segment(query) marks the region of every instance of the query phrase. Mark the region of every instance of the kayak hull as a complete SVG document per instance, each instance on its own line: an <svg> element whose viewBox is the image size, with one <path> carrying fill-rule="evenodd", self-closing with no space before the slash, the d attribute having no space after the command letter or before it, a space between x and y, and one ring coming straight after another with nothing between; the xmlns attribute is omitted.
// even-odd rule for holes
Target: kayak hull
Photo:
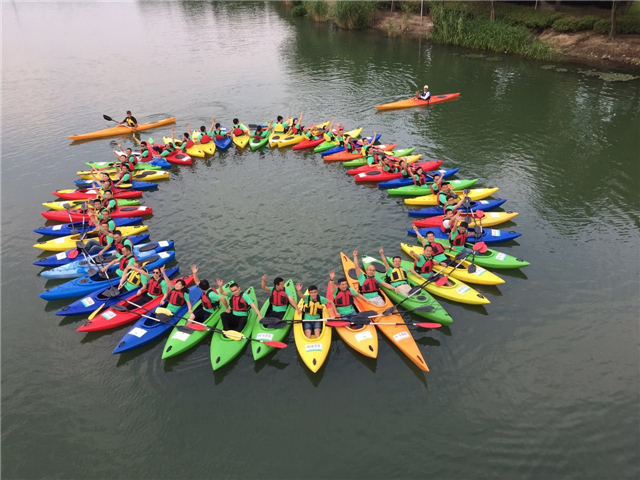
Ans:
<svg viewBox="0 0 640 480"><path fill-rule="evenodd" d="M72 222L84 221L87 222L91 219L87 215L82 213L77 209L73 209L68 211L49 211L41 212L41 215L48 220L62 222L68 222L70 218ZM141 217L153 214L152 206L141 206L133 207L117 207L111 214L111 218L134 217Z"/></svg>
<svg viewBox="0 0 640 480"><path fill-rule="evenodd" d="M78 241L82 241L86 244L91 239L98 239L98 234L94 231L86 235L80 234L69 235L38 243L33 246L35 248L46 251L57 252L62 252L74 248ZM148 225L135 225L133 226L123 227L119 228L123 236L137 235L148 230ZM81 237L86 237L81 239Z"/></svg>
<svg viewBox="0 0 640 480"><path fill-rule="evenodd" d="M432 194L406 199L403 202L408 205L420 205L429 206L438 205L438 201L437 196ZM472 201L478 201L493 195L499 190L497 187L491 187L489 188L484 188L472 189L467 196ZM462 190L454 191L461 199L464 194Z"/></svg>
<svg viewBox="0 0 640 480"><path fill-rule="evenodd" d="M433 95L428 102L414 97L409 99L375 106L378 111L390 110L424 106L428 106L439 103L455 99L459 97L461 93L457 93L438 95Z"/></svg>
<svg viewBox="0 0 640 480"><path fill-rule="evenodd" d="M434 183L430 182L423 186L413 185L386 190L390 197L411 197L422 196L426 194L431 194L430 186ZM459 180L450 180L449 183L454 190L462 190L473 186L480 180L476 179L463 179Z"/></svg>
<svg viewBox="0 0 640 480"><path fill-rule="evenodd" d="M291 329L290 324L283 328L267 328L257 320L251 334L252 338L268 341L279 341L283 342L287 337ZM259 342L251 342L252 356L256 362L269 354L274 348ZM285 284L285 290L288 296L292 297L297 302L297 295L293 280L288 280ZM293 320L295 312L293 306L289 305L284 315L283 320ZM261 308L261 316L266 317L271 305L268 299Z"/></svg>
<svg viewBox="0 0 640 480"><path fill-rule="evenodd" d="M88 189L82 190L66 189L52 192L52 194L64 200L87 200L95 198L99 194L99 189ZM114 193L113 198L118 199L129 199L142 197L142 192L135 190L118 190Z"/></svg>
<svg viewBox="0 0 640 480"><path fill-rule="evenodd" d="M72 222L74 223L59 224L47 227L45 226L35 229L34 232L42 235L54 237L61 237L71 235L74 228L81 234L95 228L95 226L84 223L84 227L82 222ZM142 221L142 218L138 217L132 218L127 217L114 219L115 227L123 227L135 225L139 225Z"/></svg>
<svg viewBox="0 0 640 480"><path fill-rule="evenodd" d="M386 173L389 172L383 172L381 165L364 165L347 171L348 174L354 176L358 176L363 173L378 172L373 174L378 176L381 172ZM430 161L422 162L416 164L421 166L425 172L428 171L434 170L440 167L442 163L442 160L434 160ZM416 155L412 155L403 159L408 163L416 163L417 160L421 158L421 154ZM391 175L395 175L402 178L401 172L396 174L389 174Z"/></svg>
<svg viewBox="0 0 640 480"><path fill-rule="evenodd" d="M493 199L491 200L482 200L471 202L471 209L487 211L497 208L504 204L508 200L504 199ZM416 210L408 211L408 215L414 217L429 217L438 216L443 214L443 208L438 206L434 206ZM462 212L466 212L470 209L461 206L458 210Z"/></svg>
<svg viewBox="0 0 640 480"><path fill-rule="evenodd" d="M173 123L175 123L175 117L171 117L156 122L139 124L137 127L133 128L122 126L118 126L84 134L72 135L66 138L74 141L108 137L126 134L130 134L133 132L138 132L162 126Z"/></svg>
<svg viewBox="0 0 640 480"><path fill-rule="evenodd" d="M380 189L390 189L413 185L415 184L411 178L400 178L384 182L380 182L377 187ZM447 179L459 172L459 168L452 169L441 169L435 170L438 172L446 179ZM433 179L428 175L426 177ZM434 173L433 171L428 173Z"/></svg>
<svg viewBox="0 0 640 480"><path fill-rule="evenodd" d="M343 167L351 169L367 165L367 162L365 158L361 156L353 160L347 161L343 163ZM410 155L417 149L414 147L405 149L397 150L393 150L388 152L389 155L396 157L404 157Z"/></svg>
<svg viewBox="0 0 640 480"><path fill-rule="evenodd" d="M482 223L483 227L493 226L510 221L518 215L518 212L487 212L482 219ZM413 224L419 228L424 227L440 228L444 219L444 215L441 215L413 221ZM469 213L467 217L462 217L462 219L470 224L474 224L476 221L479 222L476 216Z"/></svg>
<svg viewBox="0 0 640 480"><path fill-rule="evenodd" d="M294 318L297 321L293 326L295 344L300 358L308 369L313 373L317 373L324 364L329 353L331 343L332 329L323 322L322 329L319 337L315 338L307 338L304 332L303 323L299 320L302 320L302 315L296 312ZM302 310L304 299L299 299L298 308ZM304 295L308 295L308 289Z"/></svg>
<svg viewBox="0 0 640 480"><path fill-rule="evenodd" d="M492 229L483 229L483 233L480 241L489 244L499 243L514 240L522 235L520 232ZM448 234L443 233L440 229L431 229L423 228L418 230L421 235L425 236L427 231L432 231L436 239L441 239L448 240ZM476 243L476 238L472 234L467 238L467 243L472 244ZM412 236L416 236L412 228L407 231Z"/></svg>

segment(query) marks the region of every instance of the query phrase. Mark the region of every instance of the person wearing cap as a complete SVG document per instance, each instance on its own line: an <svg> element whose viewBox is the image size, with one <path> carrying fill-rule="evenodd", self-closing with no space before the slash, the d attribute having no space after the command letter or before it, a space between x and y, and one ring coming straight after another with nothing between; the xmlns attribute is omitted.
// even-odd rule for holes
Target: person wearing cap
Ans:
<svg viewBox="0 0 640 480"><path fill-rule="evenodd" d="M420 99L426 101L429 103L431 97L431 93L429 90L429 89L428 85L424 85L423 91L419 96Z"/></svg>
<svg viewBox="0 0 640 480"><path fill-rule="evenodd" d="M119 122L120 125L125 124L129 127L133 128L137 126L138 124L137 119L133 116L131 111L127 111L125 119L123 121Z"/></svg>

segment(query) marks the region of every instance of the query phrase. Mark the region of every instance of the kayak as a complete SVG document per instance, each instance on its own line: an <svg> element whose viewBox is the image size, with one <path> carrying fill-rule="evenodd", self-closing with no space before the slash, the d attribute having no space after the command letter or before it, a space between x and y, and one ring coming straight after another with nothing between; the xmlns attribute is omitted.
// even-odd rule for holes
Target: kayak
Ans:
<svg viewBox="0 0 640 480"><path fill-rule="evenodd" d="M245 134L246 135L241 135L239 136L233 135L232 138L235 145L240 148L245 148L250 140L250 136Z"/></svg>
<svg viewBox="0 0 640 480"><path fill-rule="evenodd" d="M354 152L347 152L343 149L342 151L335 153L329 154L323 157L324 161L329 162L346 162L358 159L363 159L366 164L366 159L361 152L361 148L357 148ZM392 155L392 150L398 145L394 143L395 144L385 144L377 145L376 147Z"/></svg>
<svg viewBox="0 0 640 480"><path fill-rule="evenodd" d="M90 200L96 198L99 193L99 189L82 189L78 190L72 189L65 189L51 192L54 195L65 200ZM142 197L142 192L138 190L116 190L114 193L113 198L118 199L126 199Z"/></svg>
<svg viewBox="0 0 640 480"><path fill-rule="evenodd" d="M141 318L141 314L147 315L161 305L163 294L141 305L140 301L144 295L139 293L134 296L127 299L130 303L122 299L116 304L127 309L127 311L123 312L110 308L106 309L92 319L83 324L77 331L82 332L102 331L116 328L125 325ZM193 284L193 276L190 275L184 279L188 287ZM177 273L178 269L177 266L172 273ZM172 286L177 279L171 281ZM139 308L131 304L139 304ZM167 276L171 276L167 269Z"/></svg>
<svg viewBox="0 0 640 480"><path fill-rule="evenodd" d="M430 182L423 186L413 185L391 189L387 190L388 195L392 197L396 196L409 197L422 196L426 194L431 194L430 186L434 183ZM449 183L456 191L472 187L480 180L478 179L462 179L460 180L450 180Z"/></svg>
<svg viewBox="0 0 640 480"><path fill-rule="evenodd" d="M59 224L47 227L43 226L34 230L34 232L42 235L56 237L71 235L74 228L80 233L83 233L90 230L94 230L95 226L80 222L71 222L73 223ZM135 225L139 225L142 221L142 218L138 217L130 218L127 217L114 219L115 227L123 227Z"/></svg>
<svg viewBox="0 0 640 480"><path fill-rule="evenodd" d="M370 358L377 358L378 352L378 340L377 333L373 324L364 325L360 328L353 328L352 326L340 327L334 327L335 330L347 345L359 353ZM327 294L326 298L333 302L333 282L330 281L327 286ZM333 303L327 305L330 317L340 317Z"/></svg>
<svg viewBox="0 0 640 480"><path fill-rule="evenodd" d="M185 326L188 320L188 316L186 313L178 322L170 334L164 346L161 359L165 359L176 356L196 346L207 336L211 333L211 330L199 330L181 331L176 327ZM211 328L220 328L220 323L221 315L225 310L224 306L221 301L217 308L209 316L205 311L205 318L201 322ZM202 301L199 299L192 304L193 312L201 305ZM225 292L229 292L229 288L234 281L225 283L222 288Z"/></svg>
<svg viewBox="0 0 640 480"><path fill-rule="evenodd" d="M301 133L299 134L289 134L287 135L283 133L283 129L282 128L279 130L270 137L269 142L270 146L277 146L278 148L282 148L293 145L293 146L307 141L307 136ZM313 133L320 133L321 129L329 125L329 120L324 122L313 126Z"/></svg>
<svg viewBox="0 0 640 480"><path fill-rule="evenodd" d="M76 141L77 140L83 140L106 137L127 134L134 132L138 132L162 126L173 123L175 123L175 117L171 117L156 122L139 124L135 128L126 127L121 125L114 127L84 134L78 134L67 137L68 139Z"/></svg>
<svg viewBox="0 0 640 480"><path fill-rule="evenodd" d="M124 190L125 191L134 190L138 191L147 190L153 190L158 188L158 183L153 183L141 181L132 181L125 185L128 187L122 186L126 184L121 184L117 191L119 192ZM74 181L77 188L81 190L84 189L91 189L95 188L94 183L98 183L94 180L86 180L83 179Z"/></svg>
<svg viewBox="0 0 640 480"><path fill-rule="evenodd" d="M78 233L78 234L64 236L35 244L34 248L46 251L58 252L62 252L69 249L74 248L83 235ZM148 230L148 225L136 225L132 226L124 227L118 229L122 232L123 236L136 235ZM98 232L95 231L87 233L82 240L85 244L89 239L98 239Z"/></svg>
<svg viewBox="0 0 640 480"><path fill-rule="evenodd" d="M76 208L80 207L83 203L87 204L87 200L83 199L84 200L66 200L62 201L46 202L42 203L42 205L51 210L56 211L66 210L72 208ZM132 206L136 206L140 205L140 201L137 199L116 199L116 203L118 207Z"/></svg>
<svg viewBox="0 0 640 480"><path fill-rule="evenodd" d="M207 155L201 145L193 143L194 145L186 149L186 154L190 156L190 157L203 158ZM176 138L175 142L175 146L182 150L183 141ZM168 144L172 142L172 139L169 137L163 137L164 144ZM184 151L180 153L185 153Z"/></svg>
<svg viewBox="0 0 640 480"><path fill-rule="evenodd" d="M472 305L486 305L491 302L484 296L455 277L451 276L447 279L451 285L438 286L432 281L422 288L429 293L454 302ZM412 286L424 285L426 279L419 275L412 273L409 269L413 267L414 262L402 260L400 265L408 271L408 283ZM444 269L440 267L433 271L438 272ZM388 261L393 260L389 256Z"/></svg>
<svg viewBox="0 0 640 480"><path fill-rule="evenodd" d="M150 162L144 163L139 163L135 165L134 171L159 170L170 167L170 164L162 159L162 163L160 165L156 165ZM85 166L86 165L91 168L95 168L103 172L114 172L115 170L114 162L85 162ZM162 164L166 163L169 167L163 167Z"/></svg>
<svg viewBox="0 0 640 480"><path fill-rule="evenodd" d="M67 282L52 288L46 290L40 294L41 298L48 301L79 297L87 295L97 290L106 288L112 285L116 286L120 279L115 273L109 273L109 279L103 279L98 274L91 278L87 275L73 279ZM153 257L149 257L145 262L145 268L150 269L166 264L175 257L175 251L168 252L160 252Z"/></svg>
<svg viewBox="0 0 640 480"><path fill-rule="evenodd" d="M330 350L332 333L332 328L327 326L325 322L322 323L322 330L319 337L315 338L307 338L304 332L303 323L299 320L302 320L302 315L295 311L294 320L298 321L293 326L295 344L300 358L311 372L316 373L322 366L325 362ZM298 308L302 310L304 303L304 298L298 302ZM309 294L307 289L304 296Z"/></svg>
<svg viewBox="0 0 640 480"><path fill-rule="evenodd" d="M283 126L277 123L273 128L271 133L269 136L268 142L270 147L276 147L281 138L285 137L285 130Z"/></svg>
<svg viewBox="0 0 640 480"><path fill-rule="evenodd" d="M457 268L450 267L446 268L442 273L464 282L485 285L499 285L505 283L502 278L486 270L480 266L476 266L476 270L473 274L468 272L468 268L472 262L468 260L463 260ZM423 251L423 246L417 246L401 243L402 250L409 256L412 252L419 256ZM452 260L458 252L456 251L451 252L445 251L445 255ZM438 271L444 267L439 266L433 270ZM455 261L452 265L456 265L461 261ZM471 256L467 258L473 258Z"/></svg>
<svg viewBox="0 0 640 480"><path fill-rule="evenodd" d="M313 149L314 153L321 153L326 151L339 145L337 141L324 141L318 145ZM362 127L344 133L343 135L348 135L352 137L359 137L362 131Z"/></svg>
<svg viewBox="0 0 640 480"><path fill-rule="evenodd" d="M198 144L199 148L209 155L213 155L215 154L216 146L215 142L213 140L205 144L200 143ZM192 138L195 138L196 135L200 135L201 131L195 131L195 129L192 133Z"/></svg>
<svg viewBox="0 0 640 480"><path fill-rule="evenodd" d="M402 178L402 173L393 173L384 171L381 169L376 169L368 172L360 173L354 176L355 182L358 183L367 183L380 182L390 180L397 178Z"/></svg>
<svg viewBox="0 0 640 480"><path fill-rule="evenodd" d="M367 161L365 157L359 155L356 159L344 162L343 166L350 169L355 168L362 166L367 165ZM394 150L388 151L387 154L393 157L405 157L413 153L416 149L416 147L406 148L407 149Z"/></svg>
<svg viewBox="0 0 640 480"><path fill-rule="evenodd" d="M144 171L137 171L133 173L133 180L146 180L144 181L167 179L169 178L169 171L142 170ZM81 179L93 180L92 176L91 171L78 171L77 174ZM117 176L115 173L109 173L109 177L114 180L116 180Z"/></svg>
<svg viewBox="0 0 640 480"><path fill-rule="evenodd" d="M289 146L295 145L302 142L308 138L303 134L291 134L284 136L280 137L277 144L278 148L283 148Z"/></svg>
<svg viewBox="0 0 640 480"><path fill-rule="evenodd" d="M408 99L375 106L376 109L380 111L385 110L399 109L412 107L427 106L458 98L461 93L457 93L438 95L432 95L429 101L422 100L416 97L413 97Z"/></svg>
<svg viewBox="0 0 640 480"><path fill-rule="evenodd" d="M487 211L497 208L504 204L508 200L504 199L493 199L491 200L482 200L471 202L471 209ZM407 212L409 216L418 217L429 217L443 215L443 208L439 206L433 206ZM466 212L469 210L465 207L461 206L458 210L462 212Z"/></svg>
<svg viewBox="0 0 640 480"><path fill-rule="evenodd" d="M251 335L252 338L268 341L284 341L290 332L291 324L283 328L270 328L266 327L259 322L255 322ZM259 342L251 342L252 354L255 361L259 360L269 354L274 348ZM285 290L288 296L292 297L297 302L297 295L293 280L287 280L285 284ZM282 320L294 320L295 309L289 304ZM261 314L263 317L268 316L268 312L271 305L269 299L266 300L261 309Z"/></svg>
<svg viewBox="0 0 640 480"><path fill-rule="evenodd" d="M510 221L518 215L518 212L512 212L487 212L482 219L482 225L485 227L493 226ZM413 221L413 224L418 227L433 227L440 228L444 219L444 215L436 216ZM476 221L480 222L475 215L469 213L461 219L473 226Z"/></svg>
<svg viewBox="0 0 640 480"><path fill-rule="evenodd" d="M417 294L411 297L398 293L393 289L381 286L382 290L391 301L395 304L402 302L402 308L408 310L412 310L420 307L429 306L433 307L433 310L429 312L414 312L414 314L429 320L445 325L450 325L453 319L439 303L430 295L425 293L421 294ZM376 270L376 278L380 281L386 281L386 274L387 270L382 261L370 256L363 255L362 260L363 268L366 269L369 265L373 265ZM408 271L409 267L402 265Z"/></svg>
<svg viewBox="0 0 640 480"><path fill-rule="evenodd" d="M193 165L193 160L191 156L179 149L176 149L165 157L159 157L165 159L169 164L182 165ZM152 143L150 138L149 141L152 146L154 155L160 156L164 149L165 145L160 143Z"/></svg>
<svg viewBox="0 0 640 480"><path fill-rule="evenodd" d="M149 318L141 317L122 338L118 343L112 353L119 354L138 348L151 342L159 338L169 331L188 310L188 307L186 303L178 309L176 313L170 316L169 324L156 321ZM190 287L188 291L190 298L199 298L202 292L199 287L194 285ZM148 316L153 316L153 314L144 314Z"/></svg>
<svg viewBox="0 0 640 480"><path fill-rule="evenodd" d="M484 254L476 253L474 260L474 263L485 268L498 269L513 269L525 267L530 265L530 263L514 256L493 249L489 249ZM435 241L448 248L444 251L447 256L452 256L456 254L459 247L453 247L453 252L449 252L450 243L444 239L437 239L436 237ZM465 247L471 248L472 244L465 244Z"/></svg>
<svg viewBox="0 0 640 480"><path fill-rule="evenodd" d="M251 138L249 144L252 151L255 151L261 148L266 145L269 141L269 137L265 137L267 138Z"/></svg>
<svg viewBox="0 0 640 480"><path fill-rule="evenodd" d="M84 297L69 304L54 313L58 316L70 316L89 315L99 307L107 308L125 299L129 299L138 293L140 286L115 296L104 296L112 288L108 285L103 288L97 290ZM178 266L166 270L167 276L171 276L178 271ZM149 261L154 260L150 258Z"/></svg>
<svg viewBox="0 0 640 480"><path fill-rule="evenodd" d="M471 189L468 195L468 198L473 201L481 200L494 194L498 191L498 187L492 187L486 188ZM432 195L426 195L413 198L405 199L404 203L408 205L426 205L424 206L438 205L438 200L436 196L431 194ZM460 198L465 194L461 191L454 191Z"/></svg>
<svg viewBox="0 0 640 480"><path fill-rule="evenodd" d="M293 146L293 150L302 150L304 149L313 148L321 144L325 141L323 137L321 137L321 138L313 140L306 140L299 143Z"/></svg>
<svg viewBox="0 0 640 480"><path fill-rule="evenodd" d="M513 231L509 231L494 229L484 229L480 240L483 242L489 244L504 242L516 239L522 235L521 233ZM448 234L443 233L440 229L434 229L420 228L419 233L423 236L425 236L427 231L432 231L436 238L448 240ZM466 242L472 244L476 242L476 237L471 233ZM416 236L414 230L409 228L408 233L413 236Z"/></svg>
<svg viewBox="0 0 640 480"><path fill-rule="evenodd" d="M214 142L217 148L218 149L222 151L227 150L230 146L232 142L231 138L227 136L223 137L225 138L220 139L214 138Z"/></svg>
<svg viewBox="0 0 640 480"><path fill-rule="evenodd" d="M330 148L320 153L323 157L332 155L338 153L344 152L346 150L343 144L337 144L331 148ZM360 148L364 143L365 138L370 144L374 144L379 141L382 135L377 133L375 139L371 136L364 137L363 139L357 140L355 142L356 147ZM349 134L345 133L345 136Z"/></svg>
<svg viewBox="0 0 640 480"><path fill-rule="evenodd" d="M32 265L44 267L53 268L73 262L78 258L69 258L69 254L77 250L78 249L74 248L69 250L38 259ZM134 254L136 251L137 245L148 239L150 235L148 233L129 237L128 238L134 246ZM113 252L113 247L112 246L107 252Z"/></svg>
<svg viewBox="0 0 640 480"><path fill-rule="evenodd" d="M63 222L68 222L70 218L71 222L82 221L90 221L88 215L82 213L80 209L74 209L66 211L47 211L41 212L41 215L48 220ZM131 217L140 217L150 215L153 213L152 207L148 206L133 206L129 207L118 207L110 214L112 218Z"/></svg>
<svg viewBox="0 0 640 480"><path fill-rule="evenodd" d="M90 268L94 266L98 268L104 267L117 257L113 253L109 254L104 253L102 261L95 260L96 255L91 255L87 257L93 260L90 264L81 254L75 261L41 272L40 275L48 279L62 279L75 278L87 274ZM170 241L153 242L134 247L134 253L138 259L143 260L158 252L170 250L174 248L174 243L171 239ZM112 268L116 268L115 264Z"/></svg>
<svg viewBox="0 0 640 480"><path fill-rule="evenodd" d="M419 368L424 371L430 371L408 327L403 325L404 321L402 317L398 313L386 316L373 318L372 320L380 331L414 363ZM359 290L359 285L353 261L341 251L341 259L344 272L350 287ZM355 300L356 308L360 311L365 311L372 310L380 314L394 306L384 292L380 292L382 297L385 302L384 306L376 306L357 298ZM384 325L380 323L397 323L400 325Z"/></svg>
<svg viewBox="0 0 640 480"><path fill-rule="evenodd" d="M348 174L353 176L358 175L362 173L377 172L383 172L381 163L374 165L365 165L352 169L348 170ZM420 162L418 165L422 167L426 171L437 169L442 163L442 160L431 160L433 161ZM422 156L422 154L416 154L401 158L406 162L411 164L415 164ZM402 176L399 172L397 175Z"/></svg>
<svg viewBox="0 0 640 480"><path fill-rule="evenodd" d="M387 189L398 188L400 187L414 185L413 178L401 178L383 182L378 183L378 189ZM432 180L434 179L427 173L435 174L435 171L439 173L446 179L447 179L459 172L459 168L452 169L440 169L429 172L425 172L427 177Z"/></svg>
<svg viewBox="0 0 640 480"><path fill-rule="evenodd" d="M239 355L249 340L245 339L236 340L232 340L224 336L222 333L214 332L211 342L210 349L210 355L212 367L214 371L219 369L230 362ZM258 317L252 307L248 307L250 308L246 325L240 333L246 337L250 337ZM253 287L249 287L245 292L256 304L257 301Z"/></svg>

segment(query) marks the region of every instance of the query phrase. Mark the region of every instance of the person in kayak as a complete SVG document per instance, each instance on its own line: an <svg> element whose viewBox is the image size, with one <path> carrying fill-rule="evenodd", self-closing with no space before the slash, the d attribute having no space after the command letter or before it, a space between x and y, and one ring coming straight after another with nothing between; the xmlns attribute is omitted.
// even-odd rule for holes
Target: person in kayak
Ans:
<svg viewBox="0 0 640 480"><path fill-rule="evenodd" d="M412 165L410 164L405 160L401 158L398 165L403 178L407 179L410 178L414 179L413 178L415 171Z"/></svg>
<svg viewBox="0 0 640 480"><path fill-rule="evenodd" d="M134 154L131 148L123 148L119 142L118 144L119 151L124 152L124 154L120 156L120 163L128 163L130 171L134 171L138 163L138 158ZM124 162L122 160L123 155L125 157ZM114 152L115 154L115 149Z"/></svg>
<svg viewBox="0 0 640 480"><path fill-rule="evenodd" d="M167 282L163 279L161 270L165 266L153 268L151 274L136 262L134 265L126 267L123 277L126 275L132 276L130 272L137 272L140 276L140 289L138 294L143 295L135 302L139 305L144 305L159 296L165 294L168 290ZM130 309L138 308L132 305L131 304Z"/></svg>
<svg viewBox="0 0 640 480"><path fill-rule="evenodd" d="M302 129L301 124L303 116L303 112L301 112L301 114L299 118L293 118L289 127L286 134L289 135L296 135L300 133Z"/></svg>
<svg viewBox="0 0 640 480"><path fill-rule="evenodd" d="M425 101L429 104L431 96L428 85L424 85L422 93L418 95L418 99Z"/></svg>
<svg viewBox="0 0 640 480"><path fill-rule="evenodd" d="M133 137L135 142L141 147L140 160L144 162L148 162L152 160L154 152L150 147L149 143L146 141L141 141L134 135ZM155 153L160 153L159 151Z"/></svg>
<svg viewBox="0 0 640 480"><path fill-rule="evenodd" d="M382 170L389 173L400 173L400 168L393 160L389 158L385 155L384 158L382 158L381 162L382 166Z"/></svg>
<svg viewBox="0 0 640 480"><path fill-rule="evenodd" d="M117 207L117 200L113 198L113 192L109 190L104 192L104 197L102 201L101 206L100 213L106 209L110 213L114 211Z"/></svg>
<svg viewBox="0 0 640 480"><path fill-rule="evenodd" d="M443 208L447 205L447 201L449 197L458 198L458 196L451 188L448 182L443 181L441 184L441 189L437 196L438 201L438 205Z"/></svg>
<svg viewBox="0 0 640 480"><path fill-rule="evenodd" d="M357 298L364 301L368 301L361 293L350 287L346 278L342 277L338 279L337 284L335 281L335 270L331 270L329 273L329 280L338 288L333 290L334 296L333 304L334 304L338 313L342 316L348 316L357 313L355 306L355 299ZM364 328L363 324L359 326L352 323L351 328L355 329Z"/></svg>
<svg viewBox="0 0 640 480"><path fill-rule="evenodd" d="M434 268L437 264L434 256L432 247L430 245L426 245L423 250L422 254L418 255L412 252L411 255L414 259L414 263L410 271L426 280L434 281L441 275L434 275ZM453 284L447 278L446 286L452 286Z"/></svg>
<svg viewBox="0 0 640 480"><path fill-rule="evenodd" d="M272 129L272 122L270 122L268 126L264 128L261 125L257 125L255 130L252 134L252 138L259 140L266 138L268 138L269 134L269 133Z"/></svg>
<svg viewBox="0 0 640 480"><path fill-rule="evenodd" d="M120 170L119 179L114 183L114 187L118 187L123 184L127 184L131 182L132 178L132 175L129 169L129 168L128 164L124 163L126 164L122 164Z"/></svg>
<svg viewBox="0 0 640 480"><path fill-rule="evenodd" d="M448 264L448 260L445 254L444 255L445 250L443 246L435 240L435 235L433 231L426 231L426 237L423 237L419 232L418 228L414 224L413 229L417 236L417 237L423 248L427 246L431 247L433 256L435 261L441 264Z"/></svg>
<svg viewBox="0 0 640 480"><path fill-rule="evenodd" d="M250 132L240 123L238 118L234 118L233 123L232 132L234 136L238 136L249 135Z"/></svg>
<svg viewBox="0 0 640 480"><path fill-rule="evenodd" d="M327 307L331 302L326 298L320 295L317 286L311 285L307 288L308 294L305 296L302 290L303 286L299 281L296 285L298 296L303 300L302 319L308 321L303 321L303 332L307 338L319 338L322 331L324 322L320 321L323 318L329 318Z"/></svg>
<svg viewBox="0 0 640 480"><path fill-rule="evenodd" d="M380 306L385 306L385 301L380 294L380 287L381 285L387 288L394 289L393 286L384 281L378 281L375 275L376 271L374 265L367 266L366 272L360 268L358 256L358 250L353 250L353 259L359 284L359 291L366 300L373 305Z"/></svg>
<svg viewBox="0 0 640 480"><path fill-rule="evenodd" d="M201 323L214 313L214 312L219 306L220 302L222 302L223 306L227 307L227 293L221 288L224 284L221 278L216 278L217 290L212 288L208 280L204 279L201 280L198 276L198 268L195 264L191 266L191 271L195 282L201 290L202 292L199 305L189 317L189 321L196 321Z"/></svg>
<svg viewBox="0 0 640 480"><path fill-rule="evenodd" d="M215 123L215 127L213 131L211 133L213 137L217 140L223 140L229 136L230 134L224 130L223 131L222 127L220 123ZM214 120L215 122L215 118L214 116Z"/></svg>
<svg viewBox="0 0 640 480"><path fill-rule="evenodd" d="M465 201L467 197L463 195L463 197L458 199L452 196L447 196L446 203L443 208L443 214L447 214L449 212L457 213Z"/></svg>
<svg viewBox="0 0 640 480"><path fill-rule="evenodd" d="M170 313L175 314L183 305L187 304L187 313L191 316L193 312L188 291L186 281L181 278L177 279L172 286L170 281L163 266L161 270L164 280L170 286L164 294L160 304L172 312Z"/></svg>
<svg viewBox="0 0 640 480"><path fill-rule="evenodd" d="M298 313L302 313L298 308L296 301L286 293L284 279L280 277L274 278L274 287L267 287L266 282L267 278L267 274L263 274L261 281L261 287L264 291L269 292L270 307L266 315L282 319L289 305L293 306Z"/></svg>
<svg viewBox="0 0 640 480"><path fill-rule="evenodd" d="M138 124L137 119L133 116L131 111L128 110L126 113L126 116L124 120L118 123L121 125L125 124L125 126L132 128L136 127Z"/></svg>
<svg viewBox="0 0 640 480"><path fill-rule="evenodd" d="M84 249L91 255L102 255L109 249L112 242L113 234L114 229L115 231L115 222L111 219L106 220L103 216L103 219L98 221L96 229L92 232L95 236L96 232L98 239L92 238L85 243ZM108 211L104 214L108 219ZM108 242L110 238L111 242Z"/></svg>
<svg viewBox="0 0 640 480"><path fill-rule="evenodd" d="M143 270L143 266L142 261L136 259L133 264L127 265L123 271L120 281L117 287L121 294L135 289L141 286L143 281L144 276L139 272L144 271L146 274L146 270ZM148 281L148 272L146 277Z"/></svg>
<svg viewBox="0 0 640 480"><path fill-rule="evenodd" d="M123 244L120 253L116 252L116 258L110 262L105 266L101 268L101 273L106 273L109 268L113 265L118 264L118 268L116 270L116 274L118 277L122 276L125 268L129 265L132 265L138 260L132 252L132 247L128 244Z"/></svg>
<svg viewBox="0 0 640 480"><path fill-rule="evenodd" d="M197 136L196 141L201 144L207 144L213 141L214 134L213 133L215 122L215 117L213 117L211 125L208 131L204 125L200 126L200 131Z"/></svg>
<svg viewBox="0 0 640 480"><path fill-rule="evenodd" d="M465 220L456 225L455 221L452 225L452 230L449 236L449 240L451 244L453 249L459 250L463 248L467 240L468 234L468 224Z"/></svg>
<svg viewBox="0 0 640 480"><path fill-rule="evenodd" d="M224 330L232 330L241 331L246 325L248 318L250 307L257 314L259 321L263 318L259 310L249 295L243 293L238 284L234 282L230 286L231 298L230 296L228 302L225 307L226 311L221 314L221 318Z"/></svg>
<svg viewBox="0 0 640 480"><path fill-rule="evenodd" d="M386 276L386 280L395 290L397 293L407 296L411 287L406 279L408 278L407 271L401 265L401 257L397 256L393 256L393 265L390 266L384 253L383 247L381 247L379 251L384 265L387 270Z"/></svg>

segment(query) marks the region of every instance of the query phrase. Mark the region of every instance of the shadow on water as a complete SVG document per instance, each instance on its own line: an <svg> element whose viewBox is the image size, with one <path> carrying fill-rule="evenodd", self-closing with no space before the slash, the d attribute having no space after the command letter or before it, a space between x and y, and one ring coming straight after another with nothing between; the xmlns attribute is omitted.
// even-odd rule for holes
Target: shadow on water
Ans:
<svg viewBox="0 0 640 480"><path fill-rule="evenodd" d="M200 342L199 344L191 348L190 349L175 356L162 360L163 364L163 370L166 372L172 372L177 371L179 366L182 364L187 364L191 360L194 355L200 355L200 353L196 353L199 348L206 344L207 355L210 347L208 342Z"/></svg>
<svg viewBox="0 0 640 480"><path fill-rule="evenodd" d="M137 348L132 351L125 352L120 354L117 362L115 367L120 367L125 365L129 362L143 355L153 349L159 344L167 340L163 337L161 337L141 347ZM113 346L115 347L117 344Z"/></svg>
<svg viewBox="0 0 640 480"><path fill-rule="evenodd" d="M314 387L318 387L322 380L324 376L328 362L330 361L331 354L330 353L322 366L318 371L319 372L314 373L308 368L302 360L298 354L297 358L298 364L300 368L304 371L305 375L309 381Z"/></svg>
<svg viewBox="0 0 640 480"><path fill-rule="evenodd" d="M212 369L212 373L214 378L214 384L217 385L221 384L226 376L231 372L241 359L246 356L246 345L240 354L236 356L233 360L217 370Z"/></svg>
<svg viewBox="0 0 640 480"><path fill-rule="evenodd" d="M442 345L441 344L438 340L428 336L424 336L417 339L416 338L416 343L422 346L438 347Z"/></svg>
<svg viewBox="0 0 640 480"><path fill-rule="evenodd" d="M411 369L411 370L419 381L423 384L425 388L429 388L428 387L427 381L423 371L419 368L403 353L388 339L384 336L381 337L401 359L406 366Z"/></svg>
<svg viewBox="0 0 640 480"><path fill-rule="evenodd" d="M363 355L357 352L351 348L341 339L336 341L336 346L335 351L341 351L347 350L356 361L364 366L368 369L373 373L375 373L377 368L377 358L370 358ZM343 348L338 348L338 341L340 344Z"/></svg>
<svg viewBox="0 0 640 480"><path fill-rule="evenodd" d="M528 276L520 269L504 269L500 270L494 270L495 273L499 273L499 275L506 277L521 279L528 279Z"/></svg>
<svg viewBox="0 0 640 480"><path fill-rule="evenodd" d="M62 318L58 325L61 327L73 324L82 324L86 323L87 319L86 316L83 316L79 315L77 316L66 316Z"/></svg>
<svg viewBox="0 0 640 480"><path fill-rule="evenodd" d="M257 373L264 369L266 366L274 368L278 370L283 370L289 366L290 363L284 362L277 358L274 357L278 351L278 349L272 351L267 355L259 360L254 362L254 372Z"/></svg>

